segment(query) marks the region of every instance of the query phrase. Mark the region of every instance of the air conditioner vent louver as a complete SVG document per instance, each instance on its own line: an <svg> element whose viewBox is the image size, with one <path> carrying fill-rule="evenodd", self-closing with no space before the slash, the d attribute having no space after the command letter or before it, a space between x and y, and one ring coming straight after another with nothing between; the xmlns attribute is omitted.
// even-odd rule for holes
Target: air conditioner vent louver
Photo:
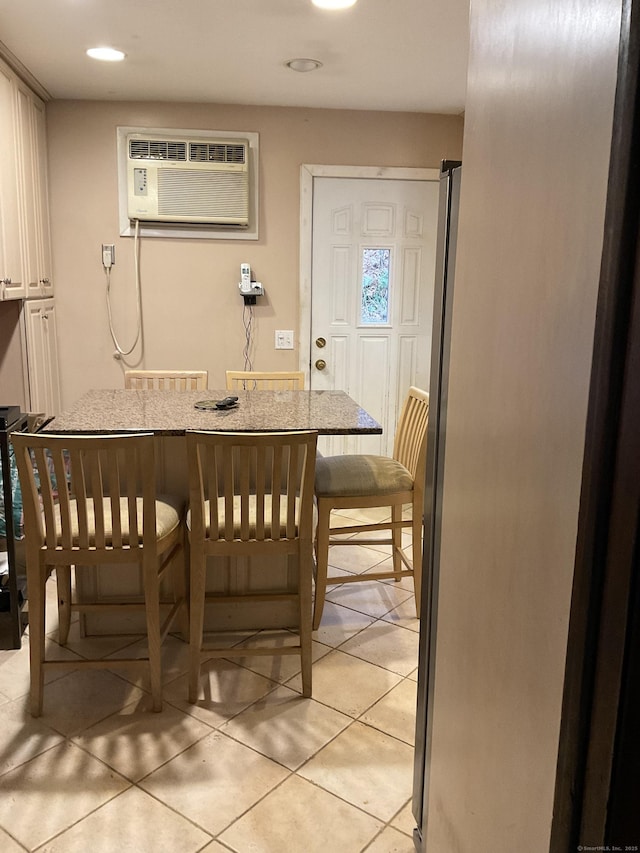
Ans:
<svg viewBox="0 0 640 853"><path fill-rule="evenodd" d="M189 157L190 161L205 162L234 163L244 163L246 149L244 145L215 143L198 143L192 142L189 146Z"/></svg>
<svg viewBox="0 0 640 853"><path fill-rule="evenodd" d="M186 143L178 141L146 140L138 139L132 139L129 143L129 155L131 159L173 160L186 161Z"/></svg>
<svg viewBox="0 0 640 853"><path fill-rule="evenodd" d="M218 172L192 170L187 173L177 170L165 169L158 175L158 215L165 217L187 217L193 221L206 221L211 220L232 223L246 215L246 195L244 191L244 176L240 173L227 174Z"/></svg>
<svg viewBox="0 0 640 853"><path fill-rule="evenodd" d="M215 224L248 228L249 222L249 141L241 138L185 137L181 140L135 133L128 136L129 161L127 168L128 202L128 215L130 219L151 222Z"/></svg>

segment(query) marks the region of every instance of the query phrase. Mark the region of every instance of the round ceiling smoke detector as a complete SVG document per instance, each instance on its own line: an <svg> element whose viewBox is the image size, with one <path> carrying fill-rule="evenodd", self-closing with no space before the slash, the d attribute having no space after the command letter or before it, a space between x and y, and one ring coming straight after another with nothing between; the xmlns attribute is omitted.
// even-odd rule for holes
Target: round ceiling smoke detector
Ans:
<svg viewBox="0 0 640 853"><path fill-rule="evenodd" d="M322 63L318 60L306 58L296 58L288 61L284 64L292 70L299 72L307 72L316 70L322 67Z"/></svg>

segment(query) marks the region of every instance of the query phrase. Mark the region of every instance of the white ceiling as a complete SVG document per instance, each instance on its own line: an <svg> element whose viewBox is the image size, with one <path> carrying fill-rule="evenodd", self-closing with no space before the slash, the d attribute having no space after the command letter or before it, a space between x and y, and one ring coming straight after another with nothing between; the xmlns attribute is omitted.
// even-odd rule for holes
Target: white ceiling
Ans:
<svg viewBox="0 0 640 853"><path fill-rule="evenodd" d="M31 0L0 0L0 41L55 99L153 100L423 112L460 113L464 110L468 40L468 0L360 0L350 9L337 12L321 11L308 0ZM86 48L107 45L116 47L128 54L124 63L100 63L85 56ZM311 73L294 73L283 64L294 56L320 59L324 67Z"/></svg>

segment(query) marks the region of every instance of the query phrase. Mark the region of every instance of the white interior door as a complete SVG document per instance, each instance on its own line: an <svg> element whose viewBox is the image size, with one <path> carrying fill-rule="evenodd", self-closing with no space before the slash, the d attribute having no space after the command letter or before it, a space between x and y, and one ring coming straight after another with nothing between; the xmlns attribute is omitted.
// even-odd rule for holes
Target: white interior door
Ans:
<svg viewBox="0 0 640 853"><path fill-rule="evenodd" d="M399 180L368 178L316 177L313 182L312 223L310 355L310 387L315 390L343 389L383 425L382 436L339 436L322 438L319 444L323 454L368 453L391 455L398 412L411 384L428 390L431 341L439 185L437 180Z"/></svg>

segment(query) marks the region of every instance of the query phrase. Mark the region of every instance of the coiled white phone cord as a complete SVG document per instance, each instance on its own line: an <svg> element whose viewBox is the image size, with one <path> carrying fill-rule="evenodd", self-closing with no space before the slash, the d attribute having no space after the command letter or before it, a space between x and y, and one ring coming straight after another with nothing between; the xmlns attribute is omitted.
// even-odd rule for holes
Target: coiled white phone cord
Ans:
<svg viewBox="0 0 640 853"><path fill-rule="evenodd" d="M253 343L252 339L253 325L253 305L243 305L243 323L245 334L245 344L243 349L244 363L244 371L252 371L251 351Z"/></svg>
<svg viewBox="0 0 640 853"><path fill-rule="evenodd" d="M127 356L131 354L137 345L141 335L142 325L141 288L140 280L139 257L140 250L139 245L139 220L136 220L134 234L134 268L136 291L137 313L137 330L134 342L130 348L125 350L121 346L117 338L113 325L110 297L111 271L111 267L105 267L106 283L106 297L110 334L117 353L117 357Z"/></svg>

